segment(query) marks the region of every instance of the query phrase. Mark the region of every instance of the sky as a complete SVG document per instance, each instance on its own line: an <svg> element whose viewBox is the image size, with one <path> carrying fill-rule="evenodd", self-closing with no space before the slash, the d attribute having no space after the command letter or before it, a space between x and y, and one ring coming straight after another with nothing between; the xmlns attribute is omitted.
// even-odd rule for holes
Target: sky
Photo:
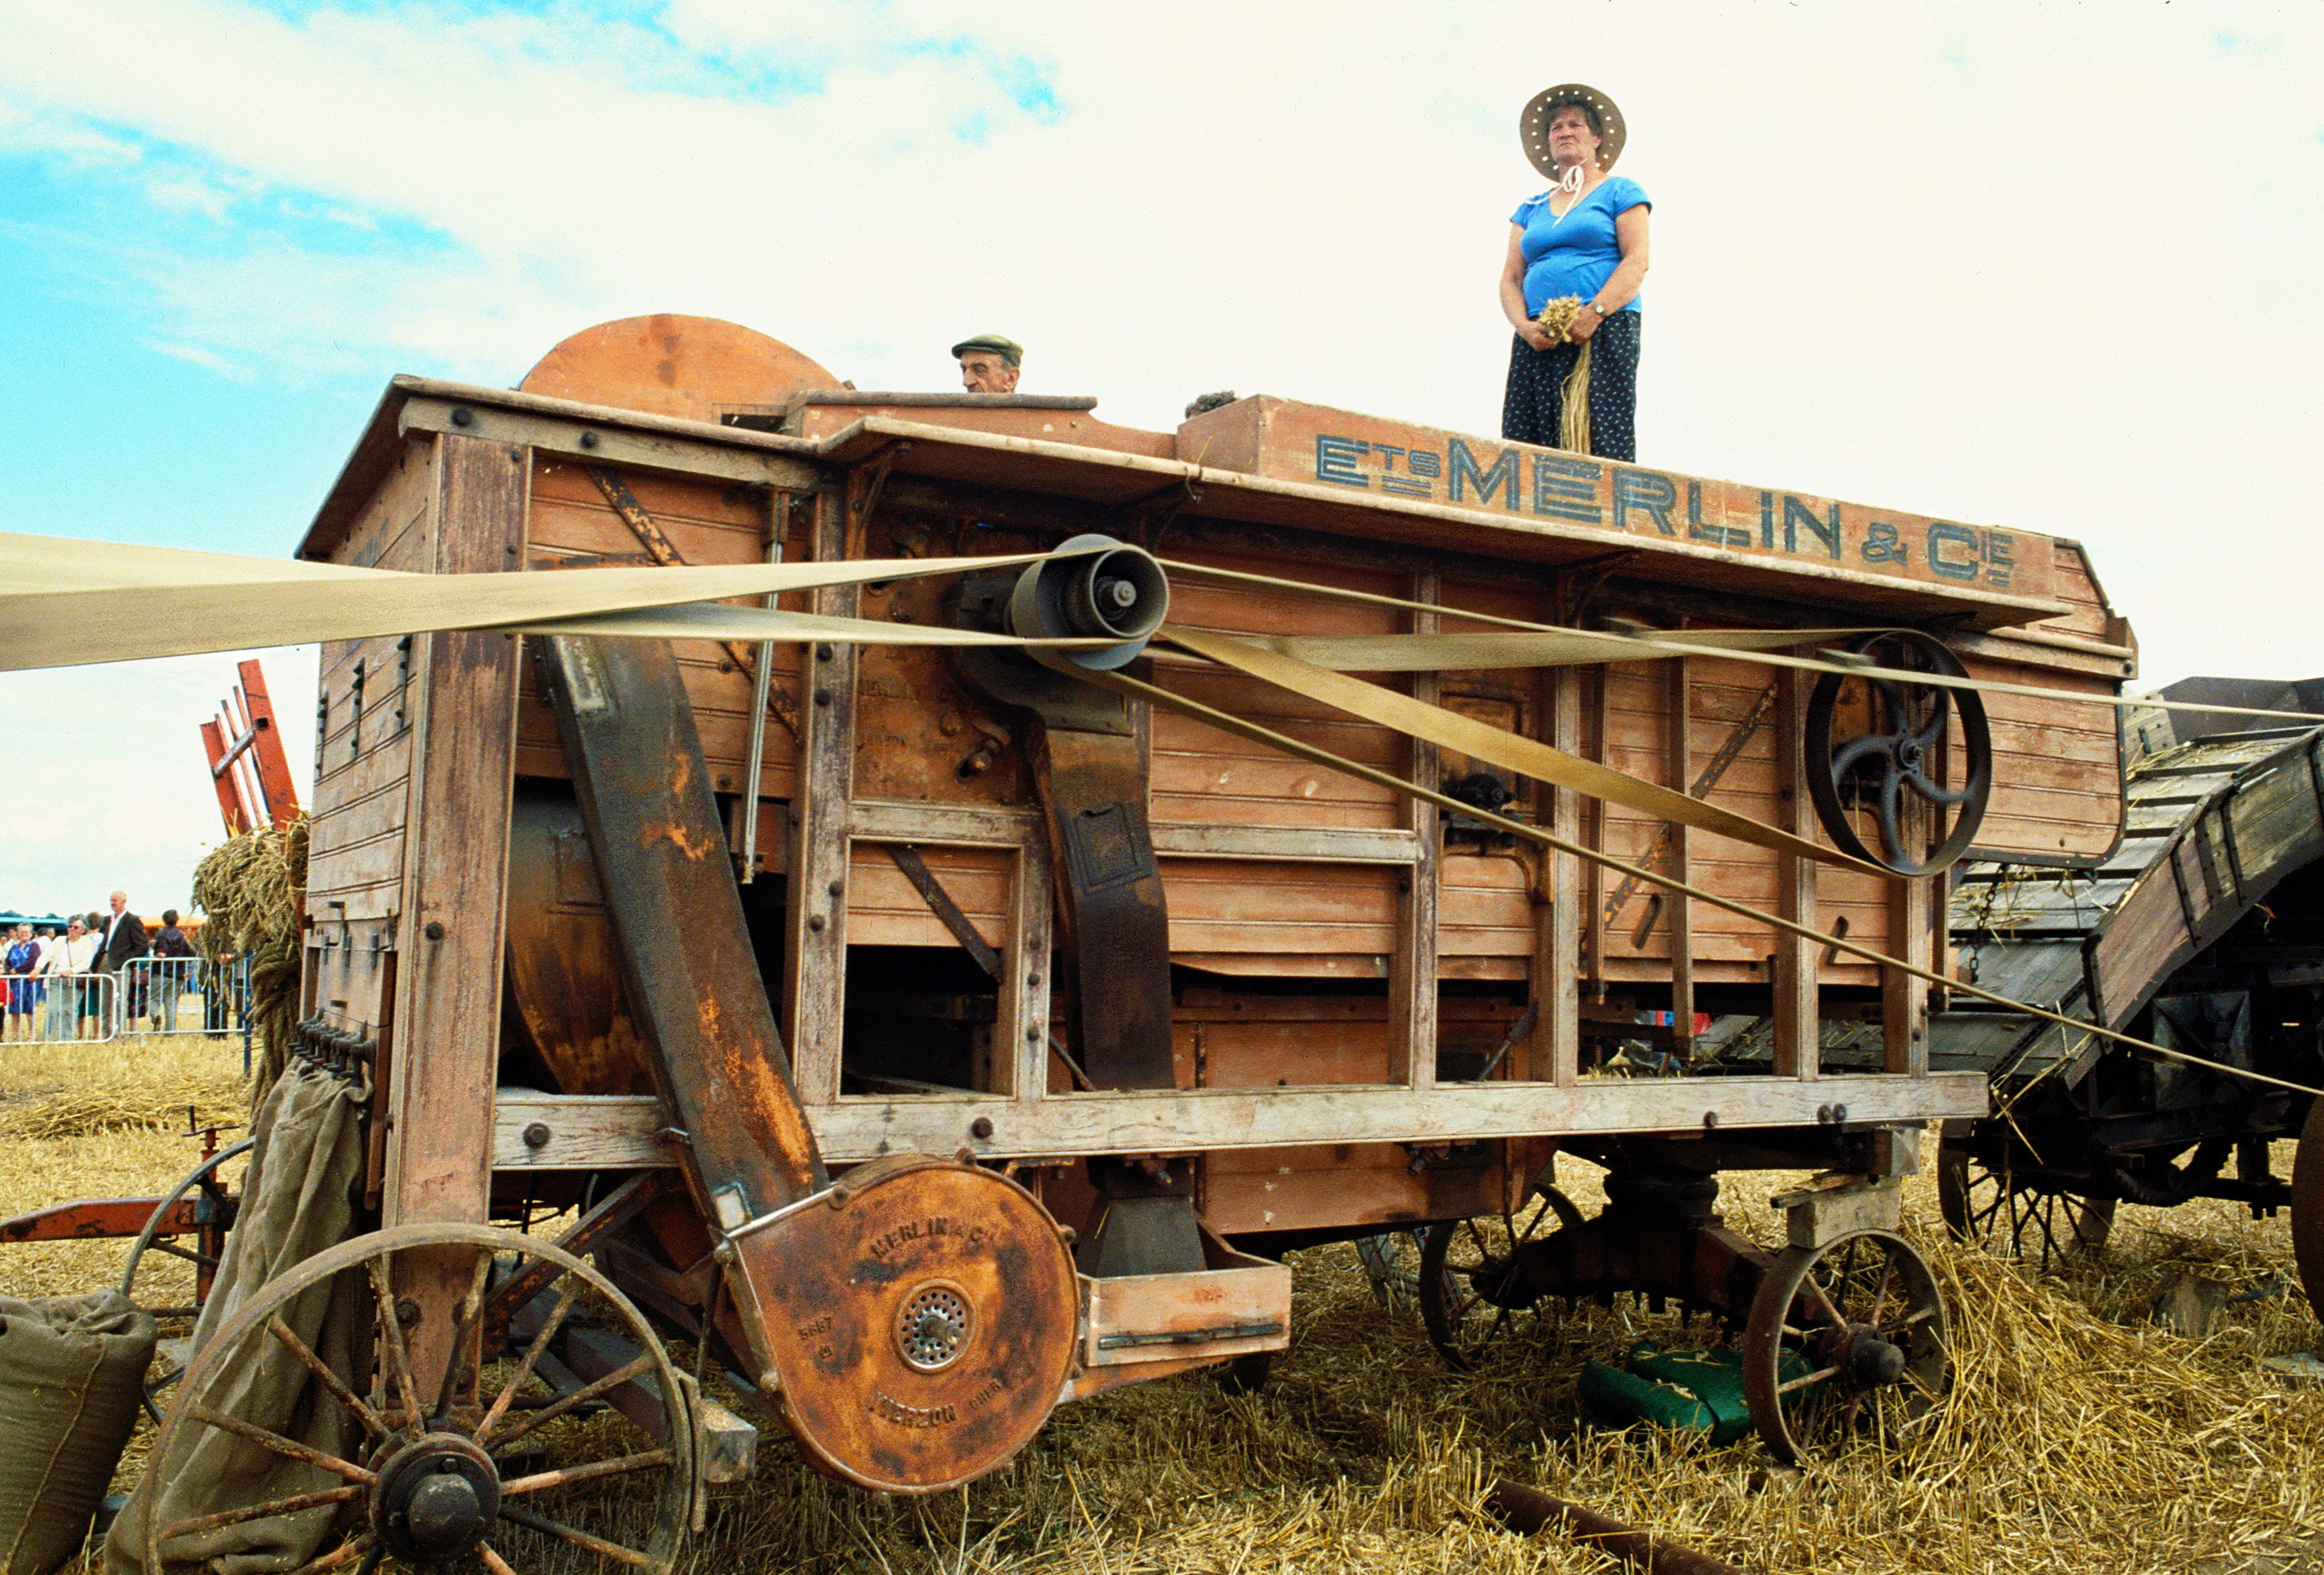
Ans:
<svg viewBox="0 0 2324 1575"><path fill-rule="evenodd" d="M1639 457L1650 465L2083 539L2154 684L2198 672L2301 678L2324 672L2311 452L2324 421L2324 8L2311 4L1436 4L672 0L661 5L0 0L0 530L287 556L391 375L402 371L510 386L556 341L595 322L660 310L724 317L773 334L864 388L953 387L952 342L998 330L1027 345L1024 391L1093 393L1109 420L1168 428L1198 392L1262 392L1482 434L1496 431L1509 336L1493 297L1513 207L1542 185L1517 146L1517 111L1543 86L1579 79L1615 98L1630 128L1620 167L1655 202L1638 410ZM88 908L121 886L142 913L184 904L192 864L221 834L196 731L234 680L232 656L17 674L0 714L0 907ZM312 649L263 652L301 783L311 767Z"/></svg>

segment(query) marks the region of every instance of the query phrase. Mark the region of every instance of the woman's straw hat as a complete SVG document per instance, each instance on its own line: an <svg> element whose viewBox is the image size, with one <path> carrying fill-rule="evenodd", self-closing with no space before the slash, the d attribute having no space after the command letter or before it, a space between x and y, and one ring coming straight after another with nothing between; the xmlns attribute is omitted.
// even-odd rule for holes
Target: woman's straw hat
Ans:
<svg viewBox="0 0 2324 1575"><path fill-rule="evenodd" d="M1609 170L1617 161L1626 141L1626 126L1617 105L1602 92L1581 83L1567 83L1544 89L1528 102L1520 115L1520 140L1528 159L1542 174L1554 180L1559 178L1548 145L1547 123L1554 109L1578 103L1593 112L1603 131L1598 162L1601 170Z"/></svg>

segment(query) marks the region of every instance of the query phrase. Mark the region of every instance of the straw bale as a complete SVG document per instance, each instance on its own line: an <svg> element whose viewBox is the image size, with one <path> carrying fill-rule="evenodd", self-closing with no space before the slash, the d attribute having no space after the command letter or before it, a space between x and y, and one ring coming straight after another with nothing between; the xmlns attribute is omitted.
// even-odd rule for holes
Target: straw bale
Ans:
<svg viewBox="0 0 2324 1575"><path fill-rule="evenodd" d="M251 1110L279 1078L287 1060L299 997L302 951L300 927L311 822L303 815L282 832L265 827L227 840L205 856L195 870L191 900L211 921L205 931L203 950L209 956L226 950L250 959L253 1015L263 1042L263 1055L254 1068L247 1094Z"/></svg>

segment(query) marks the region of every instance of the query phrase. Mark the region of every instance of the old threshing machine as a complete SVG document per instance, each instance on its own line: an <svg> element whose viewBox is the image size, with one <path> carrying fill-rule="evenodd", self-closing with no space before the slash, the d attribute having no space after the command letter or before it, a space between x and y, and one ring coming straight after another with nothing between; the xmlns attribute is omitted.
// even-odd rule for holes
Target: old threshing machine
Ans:
<svg viewBox="0 0 2324 1575"><path fill-rule="evenodd" d="M1293 1248L1437 1222L1423 1296L1454 1350L1544 1298L1630 1290L1714 1309L1738 1329L1754 1421L1786 1458L1831 1430L1913 1414L1948 1384L1944 1308L1895 1215L1923 1124L1987 1112L1986 1078L1929 1067L1929 981L1948 962L1941 868L1960 855L2065 864L2103 855L2121 819L2113 712L2132 654L2077 545L1250 397L1156 433L1103 424L1088 399L862 392L759 333L695 318L605 324L559 345L515 391L397 378L299 550L310 562L434 575L586 576L608 565L816 564L834 573L775 610L834 620L808 640L619 639L601 622L383 636L329 644L322 657L301 1055L364 1080L365 1234L308 1260L249 1301L195 1356L164 1432L226 1433L313 1468L307 1491L149 1526L180 1548L230 1520L309 1516L321 1559L524 1562L529 1538L666 1568L703 1478L747 1470L752 1432L699 1396L661 1343L682 1335L767 1396L809 1462L868 1489L927 1493L1008 1461L1058 1404L1285 1345ZM272 1341L293 1354L348 1441L313 1461L236 1403L237 1360ZM1728 1231L1712 1207L1722 1170L1820 1169L1775 1249ZM1605 1214L1543 1223L1536 1184L1561 1147L1610 1167ZM1767 1014L1773 1062L1747 1074L1691 1056L1698 1012ZM363 1326L325 1351L276 1314L329 1282ZM599 1401L658 1436L539 1447ZM1821 1066L1821 1025L1877 1025L1872 1065ZM1961 671L2051 690L2040 700L1911 683ZM488 1229L570 1207L560 1238ZM1644 1042L1667 1075L1628 1075L1613 1047ZM1074 644L954 648L964 631Z"/></svg>

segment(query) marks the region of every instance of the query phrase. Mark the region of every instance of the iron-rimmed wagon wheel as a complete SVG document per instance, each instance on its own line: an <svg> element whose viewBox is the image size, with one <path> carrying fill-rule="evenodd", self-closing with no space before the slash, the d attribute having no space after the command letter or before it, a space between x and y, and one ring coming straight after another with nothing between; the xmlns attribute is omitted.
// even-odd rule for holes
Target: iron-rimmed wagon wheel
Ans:
<svg viewBox="0 0 2324 1575"><path fill-rule="evenodd" d="M137 1301L136 1282L139 1269L149 1251L157 1251L194 1263L198 1274L196 1301L192 1309L152 1309L157 1317L198 1313L203 1298L200 1288L203 1280L219 1266L218 1261L199 1246L189 1248L161 1239L161 1228L170 1213L189 1192L201 1186L207 1193L217 1172L228 1162L252 1150L257 1139L249 1137L206 1157L161 1198L127 1254L117 1288L123 1295ZM142 1402L149 1416L158 1425L162 1416L156 1397L183 1375L183 1368L172 1362L162 1371L150 1373L143 1386Z"/></svg>
<svg viewBox="0 0 2324 1575"><path fill-rule="evenodd" d="M1937 1175L1940 1209L1948 1231L1957 1240L1976 1245L1997 1257L2029 1265L2041 1274L2099 1250L2108 1238L2116 1210L2115 1199L2085 1197L2047 1186L2016 1174L2006 1163L1997 1169L1965 1146L1946 1141L1939 1147Z"/></svg>
<svg viewBox="0 0 2324 1575"><path fill-rule="evenodd" d="M2295 1260L2303 1290L2316 1317L2324 1322L2324 1099L2312 1100L2296 1147L2292 1174L2290 1226Z"/></svg>
<svg viewBox="0 0 2324 1575"><path fill-rule="evenodd" d="M1969 848L1985 814L1992 787L1991 737L1985 709L1977 691L1879 677L1826 673L1818 677L1805 709L1803 751L1808 788L1822 824L1839 850L1907 876L1925 875L1949 867ZM1919 631L1900 629L1861 636L1847 649L1876 667L1966 678L1966 668L1943 642ZM1933 818L1932 848L1920 846L1908 824L1915 799ZM1858 804L1870 808L1876 830L1877 852L1859 834L1854 811ZM1863 731L1837 736L1844 714L1852 723L1860 712ZM1937 761L1954 786L1930 772Z"/></svg>
<svg viewBox="0 0 2324 1575"><path fill-rule="evenodd" d="M1538 1300L1520 1301L1507 1288L1516 1250L1536 1237L1544 1221L1554 1218L1559 1228L1582 1224L1581 1211L1555 1186L1536 1185L1541 1206L1519 1215L1499 1214L1439 1222L1423 1232L1416 1293L1430 1342L1451 1368L1471 1371L1493 1348L1511 1339L1537 1316Z"/></svg>
<svg viewBox="0 0 2324 1575"><path fill-rule="evenodd" d="M1745 1390L1755 1426L1773 1453L1789 1464L1868 1426L1892 1437L1906 1423L1927 1412L1950 1387L1951 1368L1944 1304L1928 1264L1902 1236L1869 1229L1840 1236L1821 1248L1787 1248L1763 1278L1751 1303L1743 1348Z"/></svg>
<svg viewBox="0 0 2324 1575"><path fill-rule="evenodd" d="M146 1575L162 1575L168 1543L251 1521L327 1511L333 1522L321 1552L296 1575L341 1569L482 1570L498 1575L542 1567L551 1552L594 1553L604 1563L669 1575L700 1487L692 1401L654 1331L613 1285L586 1262L538 1239L479 1224L420 1224L394 1228L343 1242L273 1278L199 1349L178 1388L152 1450L155 1462L176 1460L180 1440L195 1429L233 1435L311 1469L310 1489L171 1522L158 1493L142 1493ZM313 1379L307 1404L326 1414L336 1406L355 1442L341 1454L316 1448L210 1404L259 1361L287 1358ZM368 1316L369 1375L336 1371L284 1322L287 1306L343 1276L339 1290ZM558 1334L595 1325L636 1349L637 1354L578 1389L556 1396L539 1370ZM432 1263L464 1248L474 1255L466 1293L432 1331L424 1312L392 1290L396 1255L424 1253ZM632 1379L655 1386L670 1425L659 1441L598 1405ZM527 1303L496 1329L492 1288L528 1272ZM443 1371L413 1371L414 1345L433 1345L447 1352ZM482 1325L481 1364L457 1355ZM628 1482L644 1493L605 1492Z"/></svg>

